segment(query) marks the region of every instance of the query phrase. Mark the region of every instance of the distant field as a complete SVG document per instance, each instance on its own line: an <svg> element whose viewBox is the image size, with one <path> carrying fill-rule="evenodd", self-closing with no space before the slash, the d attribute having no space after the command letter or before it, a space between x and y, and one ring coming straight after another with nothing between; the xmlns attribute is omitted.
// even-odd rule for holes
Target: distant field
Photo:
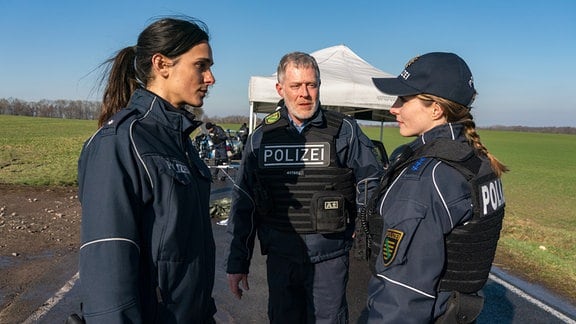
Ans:
<svg viewBox="0 0 576 324"><path fill-rule="evenodd" d="M76 184L76 178L77 160L83 143L97 128L97 121L28 117L0 115L0 182L39 185L69 185Z"/></svg>
<svg viewBox="0 0 576 324"><path fill-rule="evenodd" d="M478 130L482 140L490 151L512 170L503 177L507 208L504 228L499 245L496 263L501 267L522 275L530 281L541 283L575 301L576 277L576 135L550 134L486 130ZM76 163L83 143L96 129L96 121L53 119L0 115L0 183L40 185L76 185ZM411 140L400 136L397 129L385 127L383 131L383 141L389 154L399 145ZM366 126L364 130L370 138L380 139L380 127ZM222 124L223 128L237 130L239 125Z"/></svg>

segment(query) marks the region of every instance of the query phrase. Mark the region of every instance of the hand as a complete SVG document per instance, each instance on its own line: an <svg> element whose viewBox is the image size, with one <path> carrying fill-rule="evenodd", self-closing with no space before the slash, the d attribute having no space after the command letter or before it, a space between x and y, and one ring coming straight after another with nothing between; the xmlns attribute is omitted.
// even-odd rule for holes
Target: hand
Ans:
<svg viewBox="0 0 576 324"><path fill-rule="evenodd" d="M242 284L242 288L246 289L244 290L249 290L248 278L248 274L228 274L227 277L228 277L229 287L232 293L239 299L241 299L243 292L243 291L240 287L241 282Z"/></svg>

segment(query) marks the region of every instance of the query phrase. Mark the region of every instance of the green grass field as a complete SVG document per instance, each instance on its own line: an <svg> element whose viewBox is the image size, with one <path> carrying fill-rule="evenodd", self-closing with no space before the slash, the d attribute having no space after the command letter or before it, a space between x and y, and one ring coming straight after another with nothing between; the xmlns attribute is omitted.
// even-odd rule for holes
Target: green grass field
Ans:
<svg viewBox="0 0 576 324"><path fill-rule="evenodd" d="M488 130L478 130L482 140L490 151L512 170L503 177L505 196L507 205L505 222L498 248L496 264L534 282L542 284L574 301L576 288L576 196L574 192L576 180L576 135L532 133ZM0 115L0 183L39 185L76 185L77 160L83 143L96 129L96 121L38 118ZM383 141L389 154L399 145L412 140L400 136L397 129L386 127L383 131ZM380 127L364 126L365 133L372 139L380 139ZM222 128L238 129L240 125L222 124Z"/></svg>

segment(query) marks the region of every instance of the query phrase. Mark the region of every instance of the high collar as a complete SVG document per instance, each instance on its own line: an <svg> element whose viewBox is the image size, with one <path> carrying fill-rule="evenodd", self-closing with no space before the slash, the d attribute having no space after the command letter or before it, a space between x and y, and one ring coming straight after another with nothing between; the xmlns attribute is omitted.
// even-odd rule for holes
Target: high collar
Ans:
<svg viewBox="0 0 576 324"><path fill-rule="evenodd" d="M146 114L165 127L170 128L188 135L201 125L202 121L196 121L193 114L184 109L177 109L164 99L150 91L143 89L137 89L133 94L130 101L130 104L144 115Z"/></svg>
<svg viewBox="0 0 576 324"><path fill-rule="evenodd" d="M461 142L466 141L463 132L464 126L460 123L447 123L435 127L419 136L417 139L410 143L410 147L414 150L436 139L442 138L446 138Z"/></svg>

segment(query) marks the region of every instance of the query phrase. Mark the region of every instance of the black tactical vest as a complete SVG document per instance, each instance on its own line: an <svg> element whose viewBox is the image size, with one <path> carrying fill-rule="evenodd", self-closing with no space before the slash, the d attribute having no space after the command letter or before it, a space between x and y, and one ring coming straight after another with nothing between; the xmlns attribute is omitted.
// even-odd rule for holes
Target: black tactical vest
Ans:
<svg viewBox="0 0 576 324"><path fill-rule="evenodd" d="M457 291L465 293L471 293L479 291L484 285L488 277L495 254L504 215L505 204L501 181L491 170L480 170L481 160L474 154L473 149L466 144L447 139L439 139L427 144L414 152L407 146L398 155L390 167L389 171L383 178L378 192L371 200L368 209L368 233L370 248L370 267L374 275L376 259L381 253L381 245L383 226L383 219L375 209L376 204L392 182L406 166L422 157L433 157L447 163L461 172L467 179L472 192L473 214L472 218L464 224L456 226L446 237L446 249L447 253L445 269L440 280L438 291Z"/></svg>
<svg viewBox="0 0 576 324"><path fill-rule="evenodd" d="M319 127L310 127L299 133L293 129L285 118L280 118L280 111L268 116L264 121L262 127L262 140L258 151L259 167L255 174L255 197L260 221L276 229L284 231L294 231L298 233L335 233L344 231L349 224L355 217L355 178L352 170L341 166L338 161L335 146L335 137L339 132L344 116L333 111L324 111L324 124Z"/></svg>

